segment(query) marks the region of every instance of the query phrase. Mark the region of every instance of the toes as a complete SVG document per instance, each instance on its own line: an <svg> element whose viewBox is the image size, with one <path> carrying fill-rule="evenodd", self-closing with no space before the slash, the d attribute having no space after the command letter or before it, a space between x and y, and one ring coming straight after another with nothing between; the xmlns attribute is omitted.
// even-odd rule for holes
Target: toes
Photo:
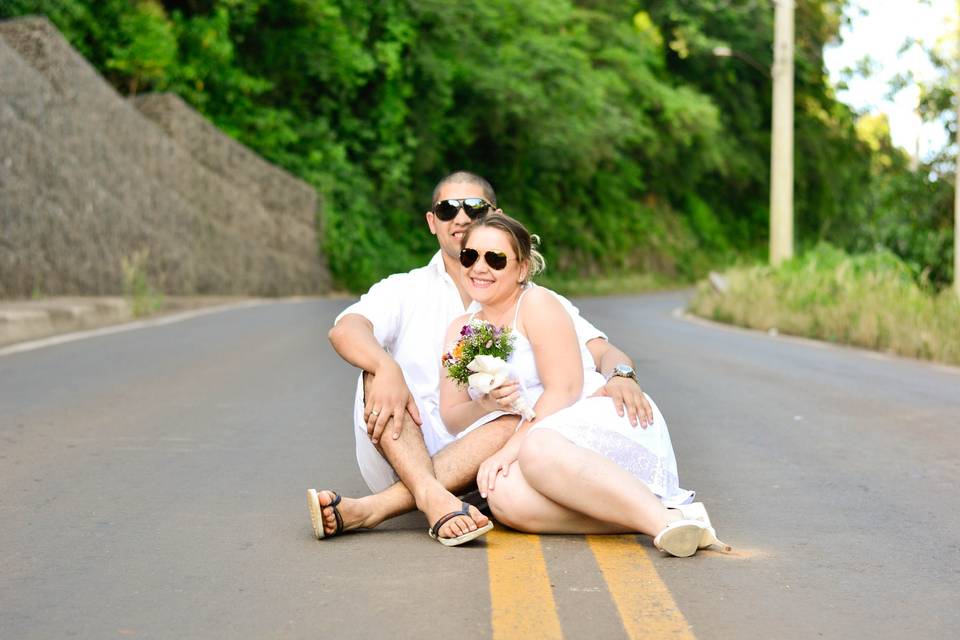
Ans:
<svg viewBox="0 0 960 640"><path fill-rule="evenodd" d="M456 537L468 533L488 524L489 518L484 515L475 507L471 506L469 512L471 516L459 516L450 520L441 529L441 536L446 537Z"/></svg>
<svg viewBox="0 0 960 640"><path fill-rule="evenodd" d="M320 505L322 509L328 508L335 498L333 492L325 490L317 492Z"/></svg>
<svg viewBox="0 0 960 640"><path fill-rule="evenodd" d="M476 527L485 526L489 522L489 518L486 516L475 507L471 505L470 512L473 522L478 526Z"/></svg>
<svg viewBox="0 0 960 640"><path fill-rule="evenodd" d="M442 537L450 538L454 538L462 535L459 525L457 521L459 519L454 519L445 524L444 527L445 531L440 533Z"/></svg>
<svg viewBox="0 0 960 640"><path fill-rule="evenodd" d="M321 513L325 534L329 535L335 532L337 525L333 507L331 505L335 498L333 492L329 491L320 491L318 494L318 499L320 503Z"/></svg>
<svg viewBox="0 0 960 640"><path fill-rule="evenodd" d="M443 526L445 530L441 532L441 537L455 538L477 529L477 524L469 518L464 516L460 516L451 520Z"/></svg>

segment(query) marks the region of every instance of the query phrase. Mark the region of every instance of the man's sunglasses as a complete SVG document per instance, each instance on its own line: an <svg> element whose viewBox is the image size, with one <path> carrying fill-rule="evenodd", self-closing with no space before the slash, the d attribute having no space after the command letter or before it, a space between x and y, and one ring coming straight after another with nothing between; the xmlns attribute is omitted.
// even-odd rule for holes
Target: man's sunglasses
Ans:
<svg viewBox="0 0 960 640"><path fill-rule="evenodd" d="M493 206L482 198L467 198L465 199L449 199L438 201L433 207L433 213L442 221L449 221L454 219L462 207L468 217L473 220L486 214Z"/></svg>
<svg viewBox="0 0 960 640"><path fill-rule="evenodd" d="M486 251L483 255L485 263L492 269L499 271L505 268L510 258L502 252ZM475 264L481 255L476 249L466 248L461 250L459 258L461 265L465 268L469 268Z"/></svg>

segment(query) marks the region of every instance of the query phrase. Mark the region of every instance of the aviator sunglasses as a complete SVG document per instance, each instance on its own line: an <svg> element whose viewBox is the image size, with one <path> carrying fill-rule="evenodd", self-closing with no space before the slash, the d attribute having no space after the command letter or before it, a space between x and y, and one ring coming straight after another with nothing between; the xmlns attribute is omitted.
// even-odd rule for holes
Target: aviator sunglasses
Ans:
<svg viewBox="0 0 960 640"><path fill-rule="evenodd" d="M472 220L476 219L486 214L493 207L490 203L481 198L467 198L463 199L447 199L439 201L433 206L433 213L442 221L449 221L455 218L462 207L467 216Z"/></svg>
<svg viewBox="0 0 960 640"><path fill-rule="evenodd" d="M499 271L505 268L510 258L502 252L486 251L483 255L484 260L491 269ZM481 255L476 249L466 248L461 250L459 258L461 265L465 268L469 268L475 264Z"/></svg>

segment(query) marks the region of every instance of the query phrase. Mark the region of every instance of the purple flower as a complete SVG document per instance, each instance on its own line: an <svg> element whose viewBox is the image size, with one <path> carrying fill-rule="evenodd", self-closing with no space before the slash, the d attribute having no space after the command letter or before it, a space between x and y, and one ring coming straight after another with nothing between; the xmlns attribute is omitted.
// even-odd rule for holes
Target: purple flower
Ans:
<svg viewBox="0 0 960 640"><path fill-rule="evenodd" d="M460 333L463 336L468 336L472 335L472 329L470 325L464 325Z"/></svg>

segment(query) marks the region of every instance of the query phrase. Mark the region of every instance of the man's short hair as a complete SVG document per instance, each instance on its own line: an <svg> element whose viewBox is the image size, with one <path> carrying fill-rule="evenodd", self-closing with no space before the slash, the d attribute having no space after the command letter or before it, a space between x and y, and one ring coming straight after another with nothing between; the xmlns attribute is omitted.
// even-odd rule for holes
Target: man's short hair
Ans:
<svg viewBox="0 0 960 640"><path fill-rule="evenodd" d="M496 207L497 201L495 192L491 184L484 178L476 174L465 171L457 171L445 177L438 182L433 192L432 199L432 204L436 204L441 188L448 184L460 184L465 183L479 186L486 200Z"/></svg>

